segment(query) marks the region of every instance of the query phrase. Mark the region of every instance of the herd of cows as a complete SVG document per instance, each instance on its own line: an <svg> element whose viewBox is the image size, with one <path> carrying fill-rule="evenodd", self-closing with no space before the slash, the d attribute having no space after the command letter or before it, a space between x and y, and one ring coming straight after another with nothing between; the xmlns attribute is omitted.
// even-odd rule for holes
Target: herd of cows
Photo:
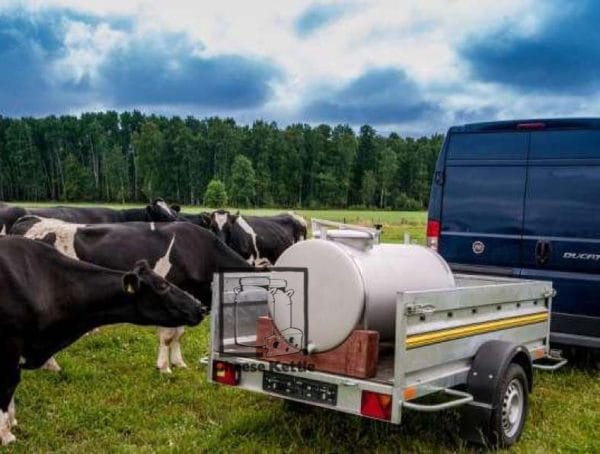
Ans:
<svg viewBox="0 0 600 454"><path fill-rule="evenodd" d="M20 369L47 368L55 371L61 368L52 356L98 326L117 323L159 326L159 348L156 366L162 372L171 372L171 367L186 367L179 342L186 326L198 325L210 309L212 275L219 269L265 267L274 262L286 248L306 237L307 223L293 212L269 217L243 216L223 210L193 214L180 213L179 207L158 199L143 209L124 209L61 207L28 209L0 203L0 357L0 439L3 446L16 440L11 430L16 424L14 394L20 380Z"/></svg>

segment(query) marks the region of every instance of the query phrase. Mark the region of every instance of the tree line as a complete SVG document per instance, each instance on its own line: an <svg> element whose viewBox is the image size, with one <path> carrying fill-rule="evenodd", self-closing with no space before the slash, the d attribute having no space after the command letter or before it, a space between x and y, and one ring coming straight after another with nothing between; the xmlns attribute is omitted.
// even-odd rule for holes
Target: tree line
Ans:
<svg viewBox="0 0 600 454"><path fill-rule="evenodd" d="M14 119L0 116L0 201L47 201L143 202L156 197L191 205L257 207L334 208L363 207L367 208L422 209L427 203L431 178L443 137L438 135L416 139L400 137L397 133L381 136L369 125L362 126L357 134L350 126L293 124L281 129L274 123L258 121L251 125L239 125L232 119L215 117L203 119L145 115L138 111L120 113L109 111L71 116Z"/></svg>

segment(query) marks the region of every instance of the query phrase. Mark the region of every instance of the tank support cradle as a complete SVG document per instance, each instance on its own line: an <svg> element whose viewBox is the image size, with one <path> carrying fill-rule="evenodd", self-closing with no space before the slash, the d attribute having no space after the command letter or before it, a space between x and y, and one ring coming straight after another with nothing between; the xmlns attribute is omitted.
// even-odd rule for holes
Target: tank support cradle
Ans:
<svg viewBox="0 0 600 454"><path fill-rule="evenodd" d="M273 351L272 342L269 349L265 348L268 339L272 339L274 335L277 335L277 331L270 317L264 316L257 320L257 339L259 343L265 340L264 346L258 348L258 353L261 359L272 362L276 362L284 364L304 364L316 371L340 374L356 378L371 378L376 375L379 352L379 333L376 331L355 329L351 334L341 345L328 351L309 354L305 354L301 352L289 353L296 350L287 344L281 335L276 344L276 351Z"/></svg>

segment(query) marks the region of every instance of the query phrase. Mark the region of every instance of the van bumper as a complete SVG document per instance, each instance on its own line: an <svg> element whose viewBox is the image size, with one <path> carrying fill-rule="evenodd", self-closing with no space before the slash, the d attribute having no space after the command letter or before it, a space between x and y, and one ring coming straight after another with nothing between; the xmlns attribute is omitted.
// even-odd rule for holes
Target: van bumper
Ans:
<svg viewBox="0 0 600 454"><path fill-rule="evenodd" d="M600 348L600 317L595 317L553 312L551 318L551 334L550 339L552 343L584 347L596 348Z"/></svg>

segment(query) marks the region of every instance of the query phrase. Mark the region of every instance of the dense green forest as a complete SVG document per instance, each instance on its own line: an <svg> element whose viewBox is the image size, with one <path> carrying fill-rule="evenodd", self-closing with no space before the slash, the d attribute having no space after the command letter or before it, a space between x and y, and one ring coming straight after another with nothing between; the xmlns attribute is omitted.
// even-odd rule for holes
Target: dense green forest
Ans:
<svg viewBox="0 0 600 454"><path fill-rule="evenodd" d="M252 126L238 125L233 119L212 118L202 119L145 115L137 111L120 113L108 111L71 116L14 119L0 116L0 200L140 202L159 196L171 202L190 204L324 208L365 207L404 209L422 209L427 202L431 177L443 137L438 135L416 139L401 137L393 132L384 138L368 125L361 127L358 135L347 124L338 126L295 124L280 129L276 124L257 120Z"/></svg>

